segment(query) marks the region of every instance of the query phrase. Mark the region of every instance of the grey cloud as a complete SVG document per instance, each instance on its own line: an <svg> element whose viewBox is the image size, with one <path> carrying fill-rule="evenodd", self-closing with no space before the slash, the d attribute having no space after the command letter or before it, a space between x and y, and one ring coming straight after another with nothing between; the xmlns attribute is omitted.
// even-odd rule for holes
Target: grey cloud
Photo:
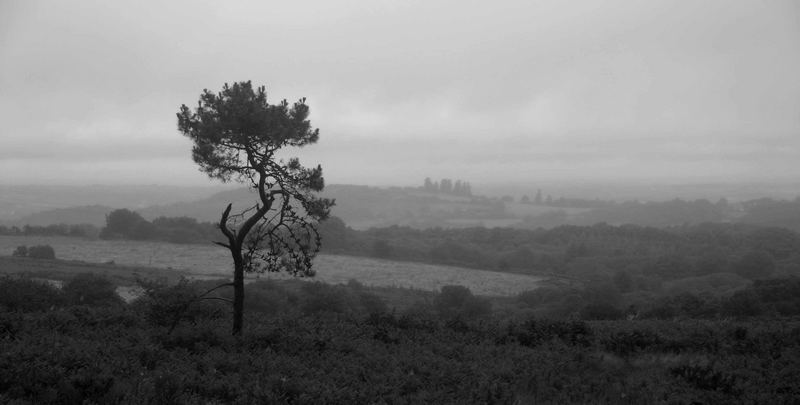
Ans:
<svg viewBox="0 0 800 405"><path fill-rule="evenodd" d="M800 70L800 12L795 1L718 1L691 3L668 1L552 2L548 1L450 2L322 2L311 4L159 2L3 2L0 11L0 107L5 123L0 140L0 157L8 167L23 158L73 160L92 159L130 169L134 162L155 158L191 167L188 143L176 132L174 114L181 103L193 104L203 88L216 90L226 81L249 79L267 86L273 101L309 96L313 123L323 131L321 144L299 154L324 164L335 182L380 181L391 183L412 177L462 171L478 176L494 171L512 175L614 176L614 171L692 176L692 170L674 171L671 164L709 166L721 177L727 173L762 175L800 173L800 79L794 72Z"/></svg>

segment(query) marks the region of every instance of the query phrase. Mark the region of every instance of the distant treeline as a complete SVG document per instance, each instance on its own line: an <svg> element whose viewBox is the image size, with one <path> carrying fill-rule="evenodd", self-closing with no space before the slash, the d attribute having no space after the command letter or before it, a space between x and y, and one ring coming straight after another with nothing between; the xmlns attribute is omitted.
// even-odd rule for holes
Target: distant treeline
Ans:
<svg viewBox="0 0 800 405"><path fill-rule="evenodd" d="M108 239L120 239L161 241L173 243L206 243L220 238L219 229L216 224L208 222L198 222L195 218L185 217L158 217L151 221L146 220L137 212L126 209L118 209L113 211L106 216L106 226L102 228L89 224L81 224L75 225L59 224L44 226L34 226L12 227L0 226L0 235L21 236L60 236Z"/></svg>
<svg viewBox="0 0 800 405"><path fill-rule="evenodd" d="M45 226L35 226L25 225L21 227L15 226L7 227L0 224L0 235L17 236L67 236L74 237L97 238L100 233L100 228L90 224L75 224L71 225L63 224L54 224Z"/></svg>
<svg viewBox="0 0 800 405"><path fill-rule="evenodd" d="M523 195L520 199L520 203L525 204L540 205L553 207L574 208L588 208L590 209L604 207L614 205L614 201L605 201L597 199L592 200L579 198L569 198L561 197L554 199L550 194L543 198L542 197L541 190L538 190L534 198L532 199L527 195ZM508 196L503 199L508 200L510 198L513 202L513 197Z"/></svg>
<svg viewBox="0 0 800 405"><path fill-rule="evenodd" d="M620 203L607 203L605 207L597 208L580 215L575 221L581 224L593 224L599 222L617 223L621 224L628 223L659 227L686 224L695 224L707 222L720 222L732 215L736 208L731 206L724 200L714 203L704 199L689 201L675 199L670 201L658 202L647 202L631 201Z"/></svg>
<svg viewBox="0 0 800 405"><path fill-rule="evenodd" d="M323 252L476 268L530 274L547 274L579 279L617 279L622 289L648 289L664 281L722 273L733 273L749 280L776 275L800 275L800 234L785 228L726 223L709 223L658 228L634 225L613 226L603 223L588 226L564 225L549 229L496 228L428 229L394 226L360 231L351 229L339 218L333 217L320 224ZM84 225L53 225L44 227L0 228L0 233L15 235L52 235L162 241L176 243L206 243L222 239L217 224L184 217L161 217L148 221L134 211L119 209L109 213L105 227L101 229ZM665 206L706 206L701 203L669 202ZM762 201L754 205L775 204L791 205L796 203Z"/></svg>
<svg viewBox="0 0 800 405"><path fill-rule="evenodd" d="M747 278L760 278L776 273L800 274L800 234L787 229L736 224L711 223L666 228L662 229L632 225L616 226L601 224L590 226L561 226L549 230L541 229L532 230L507 228L427 229L423 230L397 226L359 231L352 230L335 217L322 224L323 251L399 260L405 260L535 274L557 274L584 279L588 277L610 277L623 272L640 284L647 284L647 279L669 280L723 272L735 273Z"/></svg>
<svg viewBox="0 0 800 405"><path fill-rule="evenodd" d="M524 218L522 226L530 228L541 227L551 227L565 224L582 225L590 225L603 222L614 224L635 224L643 226L666 227L687 224L698 224L708 222L732 222L756 225L782 227L800 231L800 198L791 201L767 199L760 199L737 203L730 203L723 198L714 203L704 199L689 201L678 199L661 202L648 202L630 201L618 203L614 202L567 199L560 199L543 205L562 208L591 208L590 210L571 216L565 211L554 211Z"/></svg>

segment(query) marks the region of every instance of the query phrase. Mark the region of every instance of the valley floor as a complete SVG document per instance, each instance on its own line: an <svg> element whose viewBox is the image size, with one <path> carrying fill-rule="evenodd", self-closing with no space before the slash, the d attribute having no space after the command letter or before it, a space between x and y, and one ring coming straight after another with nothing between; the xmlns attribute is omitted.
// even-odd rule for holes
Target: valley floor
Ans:
<svg viewBox="0 0 800 405"><path fill-rule="evenodd" d="M221 278L230 277L231 261L227 251L215 245L193 245L158 242L93 240L68 237L36 236L0 236L0 259L3 254L10 255L18 245L49 245L54 248L57 258L69 261L81 261L91 271L114 274L122 267L122 272L140 271L155 275L158 271L169 277L184 275L197 278L217 277ZM331 284L345 283L352 279L367 285L421 289L435 292L445 285L462 285L480 295L510 296L538 287L543 278L534 276L449 266L325 254L319 254L315 260L314 268L317 273L314 279ZM290 277L282 274L271 273L252 277L285 279Z"/></svg>

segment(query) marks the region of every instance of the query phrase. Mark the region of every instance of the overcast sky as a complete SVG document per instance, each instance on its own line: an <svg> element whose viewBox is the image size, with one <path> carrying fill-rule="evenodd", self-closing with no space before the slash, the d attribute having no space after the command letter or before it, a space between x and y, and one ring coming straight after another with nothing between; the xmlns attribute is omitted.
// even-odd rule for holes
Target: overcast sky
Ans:
<svg viewBox="0 0 800 405"><path fill-rule="evenodd" d="M190 141L178 133L175 114L181 104L195 105L202 89L220 90L223 83L244 80L266 86L272 100L308 98L312 123L322 131L319 144L293 152L306 164L322 164L328 183L414 185L427 176L460 178L474 182L568 180L601 181L634 179L678 182L800 179L800 1L745 1L466 1L187 1L54 1L2 0L0 10L0 184L211 184L190 160Z"/></svg>

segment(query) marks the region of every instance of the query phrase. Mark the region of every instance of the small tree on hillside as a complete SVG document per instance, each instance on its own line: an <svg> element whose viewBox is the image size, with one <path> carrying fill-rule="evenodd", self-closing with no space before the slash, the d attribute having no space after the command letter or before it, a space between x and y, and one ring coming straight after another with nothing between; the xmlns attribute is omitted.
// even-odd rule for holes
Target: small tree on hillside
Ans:
<svg viewBox="0 0 800 405"><path fill-rule="evenodd" d="M217 242L230 250L234 265L233 287L233 334L240 334L243 327L244 272L284 271L297 276L313 276L312 259L319 250L321 241L316 224L328 216L333 201L316 197L314 193L322 190L324 186L321 165L314 168L304 168L296 157L284 161L275 155L285 147L301 147L317 142L320 133L308 122L309 108L302 99L290 106L286 100L276 104L269 104L264 86L254 89L249 81L224 86L220 93L204 90L195 109L182 105L177 115L179 130L193 141L192 155L194 160L208 176L225 182L236 181L247 184L256 192L257 201L251 206L232 215L232 205L228 204L221 216L219 227L227 242Z"/></svg>
<svg viewBox="0 0 800 405"><path fill-rule="evenodd" d="M136 235L144 233L142 229L150 224L137 212L126 209L117 209L106 215L106 226L100 231L100 237L104 239L127 238L132 238Z"/></svg>

